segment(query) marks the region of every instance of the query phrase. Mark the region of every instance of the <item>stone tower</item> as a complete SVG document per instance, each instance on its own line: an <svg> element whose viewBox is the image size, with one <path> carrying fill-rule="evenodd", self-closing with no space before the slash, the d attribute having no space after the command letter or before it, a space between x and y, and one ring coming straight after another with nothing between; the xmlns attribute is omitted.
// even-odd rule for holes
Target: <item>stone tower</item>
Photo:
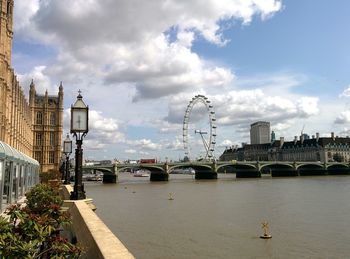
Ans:
<svg viewBox="0 0 350 259"><path fill-rule="evenodd" d="M11 56L12 50L13 28L13 11L14 1L12 0L1 0L1 19L0 24L1 22L0 33L0 55L2 56L2 60L1 61L6 63L6 67L11 67Z"/></svg>
<svg viewBox="0 0 350 259"><path fill-rule="evenodd" d="M59 88L58 95L48 95L47 90L44 95L37 95L34 82L32 81L30 88L29 100L33 126L33 137L34 141L33 146L33 156L41 165L42 172L47 172L51 170L58 170L61 157L63 122L63 87L61 82Z"/></svg>
<svg viewBox="0 0 350 259"><path fill-rule="evenodd" d="M32 144L33 146L31 118L28 103L11 66L12 40L13 38L13 12L14 0L0 0L0 140L5 142L20 151L32 157Z"/></svg>

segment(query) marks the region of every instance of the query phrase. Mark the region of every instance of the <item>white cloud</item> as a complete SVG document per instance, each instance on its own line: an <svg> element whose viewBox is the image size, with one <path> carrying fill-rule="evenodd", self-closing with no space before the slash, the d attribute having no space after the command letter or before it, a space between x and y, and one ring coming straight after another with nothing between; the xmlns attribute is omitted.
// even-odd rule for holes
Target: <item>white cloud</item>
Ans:
<svg viewBox="0 0 350 259"><path fill-rule="evenodd" d="M230 39L225 39L223 28L239 20L246 26L257 16L265 19L282 9L281 1L269 0L224 0L190 1L180 0L158 1L70 0L52 1L28 0L16 5L16 36L24 40L28 39L45 44L57 50L57 55L47 64L34 67L28 74L18 75L23 85L27 86L34 77L38 92L57 91L57 86L61 80L65 88L65 99L69 99L79 88L83 89L84 97L91 101L90 128L86 144L89 149L104 150L118 143L126 154L155 152L164 149L180 150L182 146L182 125L184 113L189 100L196 94L204 94L208 96L215 108L218 127L218 147L236 143L246 138L249 125L256 120L269 120L276 130L283 133L294 127L300 129L300 121L312 118L320 114L319 98L311 96L306 96L297 91L301 84L309 79L305 76L291 72L278 72L273 74L255 75L239 78L228 66L204 58L192 48L198 39L223 47ZM152 139L143 137L141 132L138 140L130 140L122 131L131 125L141 127L152 127L158 132L163 133ZM340 123L348 120L347 114L343 112L335 122ZM350 89L345 89L343 96L350 96ZM234 134L235 140L227 139ZM196 145L202 147L200 140Z"/></svg>
<svg viewBox="0 0 350 259"><path fill-rule="evenodd" d="M102 117L102 113L103 112L91 110L93 111L89 111L89 127L91 130L95 130L107 132L114 132L118 130L119 128L118 124L116 120L111 118L106 118Z"/></svg>
<svg viewBox="0 0 350 259"><path fill-rule="evenodd" d="M224 148L233 146L236 144L231 140L225 139L225 140L221 142L218 146L219 147L226 147Z"/></svg>
<svg viewBox="0 0 350 259"><path fill-rule="evenodd" d="M138 148L144 151L145 150L153 151L162 149L161 148L161 145L156 143L154 143L149 139L142 139L138 140L129 140L128 139L127 144Z"/></svg>
<svg viewBox="0 0 350 259"><path fill-rule="evenodd" d="M340 112L340 114L336 117L335 122L337 124L345 124L350 122L350 111L348 110Z"/></svg>
<svg viewBox="0 0 350 259"><path fill-rule="evenodd" d="M350 85L345 89L344 90L339 96L340 97L350 97Z"/></svg>
<svg viewBox="0 0 350 259"><path fill-rule="evenodd" d="M175 139L170 141L168 140L163 140L162 143L161 142L163 148L170 150L183 150L184 148L183 138L177 137Z"/></svg>
<svg viewBox="0 0 350 259"><path fill-rule="evenodd" d="M57 82L57 85L52 85L50 77L44 73L46 66L37 66L33 68L33 70L28 73L24 74L18 74L17 76L20 83L23 86L25 94L29 92L29 87L32 80L34 82L37 93L39 93L44 94L46 90L47 90L49 94L57 94L58 90L58 86L60 82Z"/></svg>
<svg viewBox="0 0 350 259"><path fill-rule="evenodd" d="M225 94L217 94L212 96L206 95L212 103L216 114L217 124L222 126L225 125L233 125L244 124L248 125L256 120L268 120L274 122L278 122L282 123L294 118L307 118L314 115L317 115L319 111L318 106L318 97L312 97L298 96L296 101L294 94L291 99L286 96L272 96L265 94L263 89L254 89L252 90L239 90L226 92ZM184 115L184 108L190 99L178 98L174 97L170 103L169 113L166 119L171 122L176 123L181 123ZM192 112L191 116L195 116Z"/></svg>
<svg viewBox="0 0 350 259"><path fill-rule="evenodd" d="M102 112L93 110L89 110L89 131L87 137L84 141L85 148L89 150L96 150L107 149L111 145L118 143L125 143L126 139L124 133L120 132L117 120L110 118L103 117ZM69 132L70 118L70 109L66 109L64 112L64 128L66 132Z"/></svg>
<svg viewBox="0 0 350 259"><path fill-rule="evenodd" d="M131 154L136 154L137 151L133 149L128 149L124 151L126 152L124 153Z"/></svg>
<svg viewBox="0 0 350 259"><path fill-rule="evenodd" d="M140 100L144 98L155 98L201 88L209 85L213 87L224 86L230 83L233 78L233 73L227 68L218 66L204 60L192 51L191 47L194 40L200 36L212 43L220 45L225 44L219 22L237 19L246 24L257 14L264 18L280 10L281 6L280 0L249 0L245 1L237 0L216 1L212 0L202 1L115 1L109 0L101 1L93 0L72 2L68 0L54 1L31 1L27 8L23 3L17 10L20 21L16 33L23 38L29 37L54 46L59 50L56 64L45 71L48 75L56 77L63 76L63 81L69 83L97 76L106 82L115 86L119 83L126 82L133 83L136 90L133 100ZM172 27L176 36L175 42L167 33Z"/></svg>
<svg viewBox="0 0 350 259"><path fill-rule="evenodd" d="M29 30L32 32L31 20L35 14L36 14L39 9L39 0L28 0L24 1L16 1L15 5L14 20L15 20L14 27L15 31L19 33L19 35L28 34L30 34Z"/></svg>

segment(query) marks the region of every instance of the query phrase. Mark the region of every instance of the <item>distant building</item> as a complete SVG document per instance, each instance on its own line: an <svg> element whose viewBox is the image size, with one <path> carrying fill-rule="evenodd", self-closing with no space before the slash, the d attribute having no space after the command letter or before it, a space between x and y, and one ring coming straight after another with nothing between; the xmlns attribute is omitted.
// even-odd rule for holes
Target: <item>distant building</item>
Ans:
<svg viewBox="0 0 350 259"><path fill-rule="evenodd" d="M260 121L251 124L250 133L250 144L254 145L255 144L260 144L269 143L271 142L270 133L270 122Z"/></svg>
<svg viewBox="0 0 350 259"><path fill-rule="evenodd" d="M59 167L61 152L61 147L63 127L63 88L62 83L59 87L59 91L57 96L48 95L47 90L45 95L38 95L36 92L34 83L32 82L30 86L30 95L29 100L32 117L33 131L33 139L34 137L33 150L34 158L40 163L42 172L46 172L50 170L55 170Z"/></svg>
<svg viewBox="0 0 350 259"><path fill-rule="evenodd" d="M235 147L226 149L220 157L220 160L225 161L233 160L244 161L302 161L338 162L350 162L350 137L335 137L333 132L330 137L319 137L318 132L314 137L306 139L304 134L298 139L296 136L293 141L286 142L283 137L271 143L247 145L239 148Z"/></svg>

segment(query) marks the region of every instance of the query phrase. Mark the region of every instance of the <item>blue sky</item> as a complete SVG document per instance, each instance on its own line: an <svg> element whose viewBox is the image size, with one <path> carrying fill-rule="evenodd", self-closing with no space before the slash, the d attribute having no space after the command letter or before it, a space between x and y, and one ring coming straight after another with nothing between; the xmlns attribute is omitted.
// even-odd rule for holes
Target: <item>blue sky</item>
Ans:
<svg viewBox="0 0 350 259"><path fill-rule="evenodd" d="M249 142L249 125L258 120L270 121L277 138L293 139L304 128L304 132L313 135L317 132L326 137L332 132L340 136L350 135L349 129L350 115L349 107L350 85L349 75L350 59L350 15L350 2L345 0L330 1L292 0L249 0L241 2L237 0L217 1L146 1L78 0L73 3L68 0L56 1L15 1L15 31L13 49L13 66L25 91L33 77L39 92L56 93L59 82L63 81L65 92L65 130L68 130L69 107L76 97L78 89L82 89L84 98L91 108L90 131L84 143L84 153L87 159L137 159L147 157L178 159L183 156L182 122L186 106L194 95L203 94L210 99L216 112L217 123L216 156L220 156L225 147ZM191 132L189 136L193 158L201 157L204 151L200 138ZM192 114L191 128L208 128L207 114ZM195 122L194 117L202 118Z"/></svg>
<svg viewBox="0 0 350 259"><path fill-rule="evenodd" d="M206 57L219 60L234 68L237 74L241 76L249 76L256 74L272 73L283 71L305 74L313 80L300 91L305 93L312 94L316 87L318 91L327 93L337 84L344 89L348 83L348 69L350 65L349 49L350 37L350 17L348 13L350 9L350 1L309 1L296 0L292 1L283 1L283 9L265 22L256 17L252 23L246 26L239 24L224 32L225 37L231 41L228 45L221 48L204 41L194 46L195 51Z"/></svg>

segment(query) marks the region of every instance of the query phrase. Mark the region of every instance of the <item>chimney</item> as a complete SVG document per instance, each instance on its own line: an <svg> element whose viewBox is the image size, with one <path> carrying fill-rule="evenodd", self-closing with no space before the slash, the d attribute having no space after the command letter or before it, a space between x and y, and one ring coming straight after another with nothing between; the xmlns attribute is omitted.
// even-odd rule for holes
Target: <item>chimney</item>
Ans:
<svg viewBox="0 0 350 259"><path fill-rule="evenodd" d="M303 144L304 140L304 135L302 135L301 134L300 139L301 144Z"/></svg>
<svg viewBox="0 0 350 259"><path fill-rule="evenodd" d="M312 139L315 139L315 135L312 135Z"/></svg>
<svg viewBox="0 0 350 259"><path fill-rule="evenodd" d="M318 143L319 137L319 133L317 131L316 136L316 140Z"/></svg>
<svg viewBox="0 0 350 259"><path fill-rule="evenodd" d="M335 139L334 132L331 132L331 137L334 142Z"/></svg>
<svg viewBox="0 0 350 259"><path fill-rule="evenodd" d="M297 136L295 136L294 139L294 144L298 143L297 142Z"/></svg>
<svg viewBox="0 0 350 259"><path fill-rule="evenodd" d="M284 137L280 137L280 149L284 144Z"/></svg>

